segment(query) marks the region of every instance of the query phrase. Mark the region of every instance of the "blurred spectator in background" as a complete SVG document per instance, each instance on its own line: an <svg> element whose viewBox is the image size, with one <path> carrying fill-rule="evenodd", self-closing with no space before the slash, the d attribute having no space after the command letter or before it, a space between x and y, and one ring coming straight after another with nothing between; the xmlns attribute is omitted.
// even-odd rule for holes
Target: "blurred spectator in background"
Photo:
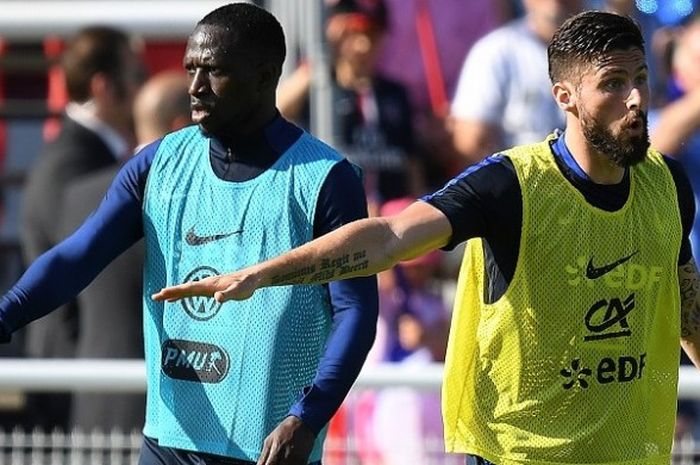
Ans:
<svg viewBox="0 0 700 465"><path fill-rule="evenodd" d="M368 357L367 364L386 362L401 363L407 370L419 370L427 364L444 361L449 325L449 310L439 291L435 277L443 252L433 251L419 257L402 262L379 275L379 318L375 343ZM348 404L359 455L363 465L386 465L438 463L435 454L440 456L439 463L464 462L464 458L452 454L452 462L444 453L439 392L418 392L410 388L391 388L374 391L363 391L352 396ZM414 202L411 198L403 197L383 203L379 212L381 216L395 215Z"/></svg>
<svg viewBox="0 0 700 465"><path fill-rule="evenodd" d="M475 41L498 25L498 14L495 2L484 2L475 0L385 0L388 12L388 27L382 45L377 67L381 74L403 84L408 90L416 118L426 113L444 116L447 112L449 104L448 97L454 89L464 58Z"/></svg>
<svg viewBox="0 0 700 465"><path fill-rule="evenodd" d="M76 354L77 358L111 358L126 359L143 358L142 295L143 241L139 241L116 259L78 296L79 320ZM188 88L189 80L185 72L165 71L151 78L141 89L136 97L133 110L137 142L141 147L191 123ZM71 418L71 428L111 430L116 427L124 432L143 427L145 415L145 396L141 394L81 393L73 395ZM100 202L120 167L115 165L87 174L66 187L62 235L67 236L77 229Z"/></svg>
<svg viewBox="0 0 700 465"><path fill-rule="evenodd" d="M603 0L603 10L632 17L639 23L645 42L649 72L649 82L652 98L651 102L652 108L665 100L665 88L667 76L664 58L668 44L666 29L661 29L662 25L656 16L642 12L637 8L635 0Z"/></svg>
<svg viewBox="0 0 700 465"><path fill-rule="evenodd" d="M580 11L582 6L582 0L524 0L525 16L495 30L477 42L470 51L463 66L450 112L454 118L454 145L467 164L476 163L489 154L510 146L539 141L555 128L564 126L564 116L552 97L547 64L547 45L558 26L568 17Z"/></svg>
<svg viewBox="0 0 700 465"><path fill-rule="evenodd" d="M700 200L700 17L696 17L680 30L675 43L671 59L671 73L669 85L669 96L670 101L666 107L649 113L651 142L653 146L662 153L677 158L684 167L694 190L696 206ZM700 259L700 216L696 211L691 238L692 247L696 260Z"/></svg>
<svg viewBox="0 0 700 465"><path fill-rule="evenodd" d="M439 390L423 392L409 387L384 388L377 394L373 422L375 441L383 465L401 465L411 463L421 464L436 463L440 456L440 464L464 464L465 456L458 454L445 455L443 451L443 427L441 413L441 398ZM399 316L398 334L401 345L411 353L400 362L401 367L406 370L419 371L431 363L444 363L449 326L449 314L446 305L437 306L415 307ZM414 271L420 273L420 266L409 266Z"/></svg>
<svg viewBox="0 0 700 465"><path fill-rule="evenodd" d="M335 99L333 110L338 124L336 146L348 159L363 168L365 186L370 204L370 211L375 211L382 201L408 195L416 195L425 191L421 163L415 156L411 119L411 108L406 91L399 83L385 78L376 72L377 57L387 25L387 11L381 0L338 0L330 3L329 16L326 27L326 35L333 53L333 76ZM283 115L309 128L309 91L311 83L311 70L307 64L302 64L280 87L278 94L278 107Z"/></svg>
<svg viewBox="0 0 700 465"><path fill-rule="evenodd" d="M413 124L416 134L416 149L426 154L423 158L428 168L427 177L430 186L442 185L452 171L461 169L463 164L453 148L452 137L446 119L449 112L449 98L453 95L460 69L466 55L475 41L500 24L505 1L451 0L386 0L389 22L378 62L378 69L381 74L403 84L409 92L414 115Z"/></svg>
<svg viewBox="0 0 700 465"><path fill-rule="evenodd" d="M188 93L189 79L183 71L164 71L150 78L138 93L134 106L134 113L135 131L138 145L141 147L162 137L166 134L192 124L190 113L190 97Z"/></svg>
<svg viewBox="0 0 700 465"><path fill-rule="evenodd" d="M671 65L667 96L669 103L663 108L650 111L649 116L650 134L652 146L663 153L678 159L683 166L693 188L696 206L700 204L700 45L700 17L696 16L678 30L674 40L670 59ZM675 435L678 440L694 433L698 404L695 400L681 400L678 404ZM690 237L694 257L697 262L700 257L700 210L696 209L696 213ZM692 364L682 351L681 356L681 364Z"/></svg>
<svg viewBox="0 0 700 465"><path fill-rule="evenodd" d="M133 98L142 80L142 65L129 37L121 31L107 27L96 26L83 29L70 41L63 56L62 63L69 100L59 135L47 144L27 179L22 206L20 232L25 263L30 263L62 239L61 223L66 214L62 206L65 190L70 183L87 174L118 163L133 152L134 142L131 113ZM31 357L53 358L74 356L77 331L77 316L75 304L68 304L27 329L27 354ZM69 396L38 395L31 398L29 407L36 419L37 426L66 428L69 409Z"/></svg>
<svg viewBox="0 0 700 465"><path fill-rule="evenodd" d="M380 297L378 334L370 356L383 361L399 362L417 350L416 344L403 344L399 335L401 316L422 314L437 316L446 313L447 308L436 285L435 277L440 266L442 252L434 251L414 259L402 262L391 269L380 274L379 285ZM380 209L380 216L395 215L413 203L412 198L405 197L386 202Z"/></svg>

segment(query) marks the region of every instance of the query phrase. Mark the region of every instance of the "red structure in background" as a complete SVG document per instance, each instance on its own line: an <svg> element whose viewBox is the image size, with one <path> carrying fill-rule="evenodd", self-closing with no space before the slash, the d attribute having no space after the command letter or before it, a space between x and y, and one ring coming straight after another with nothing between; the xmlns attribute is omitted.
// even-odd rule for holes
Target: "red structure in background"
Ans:
<svg viewBox="0 0 700 465"><path fill-rule="evenodd" d="M65 46L64 40L56 36L47 36L43 41L43 48L45 57L49 60L50 64L47 71L47 97L46 102L47 110L52 113L61 113L68 101L67 92L65 86L63 72L60 65L60 58ZM60 118L55 115L46 119L43 129L43 137L46 142L52 139L58 134L60 128Z"/></svg>
<svg viewBox="0 0 700 465"><path fill-rule="evenodd" d="M185 40L179 41L162 41L148 40L145 44L143 57L146 65L149 77L161 71L170 70L183 70L182 62L186 46Z"/></svg>
<svg viewBox="0 0 700 465"><path fill-rule="evenodd" d="M6 124L4 118L0 118L0 175L5 174L5 165L7 146L7 135ZM0 68L0 108L3 106L5 98L4 74ZM2 193L2 186L0 183L0 226L3 222L4 216L4 203ZM0 58L5 54L7 47L7 43L0 37Z"/></svg>

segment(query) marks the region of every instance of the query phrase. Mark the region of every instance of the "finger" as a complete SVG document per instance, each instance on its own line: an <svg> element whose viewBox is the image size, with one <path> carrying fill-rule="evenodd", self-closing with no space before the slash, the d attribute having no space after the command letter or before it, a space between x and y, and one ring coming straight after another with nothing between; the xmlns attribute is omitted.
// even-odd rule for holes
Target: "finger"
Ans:
<svg viewBox="0 0 700 465"><path fill-rule="evenodd" d="M213 292L216 290L214 284L208 278L203 280L190 282L164 288L157 293L152 295L152 299L158 301L166 301L170 302L192 296L212 296Z"/></svg>
<svg viewBox="0 0 700 465"><path fill-rule="evenodd" d="M243 295L239 288L240 288L239 283L234 283L223 290L215 292L213 297L217 302L222 303L231 300L243 300L250 296Z"/></svg>
<svg viewBox="0 0 700 465"><path fill-rule="evenodd" d="M184 284L182 285L173 286L162 289L157 293L152 295L152 299L156 301L166 301L170 302L194 295L196 295L192 288L191 284Z"/></svg>
<svg viewBox="0 0 700 465"><path fill-rule="evenodd" d="M265 465L279 465L283 463L281 459L280 454L281 449L277 447L271 447L268 456L266 460Z"/></svg>
<svg viewBox="0 0 700 465"><path fill-rule="evenodd" d="M268 441L265 441L263 445L263 449L259 458L257 462L256 461L256 465L266 465L267 461L270 451L270 449Z"/></svg>

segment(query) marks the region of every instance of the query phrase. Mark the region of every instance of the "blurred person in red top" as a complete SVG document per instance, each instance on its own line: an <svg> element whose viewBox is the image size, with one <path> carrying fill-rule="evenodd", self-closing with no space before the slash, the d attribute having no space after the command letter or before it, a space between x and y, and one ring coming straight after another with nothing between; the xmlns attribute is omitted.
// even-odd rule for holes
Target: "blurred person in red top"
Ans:
<svg viewBox="0 0 700 465"><path fill-rule="evenodd" d="M432 252L400 263L379 275L379 315L375 342L368 356L366 365L385 362L400 363L407 370L418 370L430 363L444 361L449 325L449 309L439 292L438 282L435 277L440 267L443 253L439 251ZM418 393L408 388L391 388L361 392L351 397L348 405L350 422L362 463L366 465L397 465L403 463L429 463L436 459L430 455L440 455L440 463L450 464L464 463L464 456L444 455L441 438L443 434L439 392ZM404 197L384 202L379 211L381 216L396 215L414 202L411 198Z"/></svg>
<svg viewBox="0 0 700 465"><path fill-rule="evenodd" d="M423 323L430 322L429 326L443 315L448 314L448 308L440 293L439 282L436 277L440 269L443 251L433 251L419 257L401 262L394 267L380 274L379 285L380 297L378 330L375 345L369 356L385 361L398 362L415 352L422 344L423 337L414 330ZM412 200L408 198L399 198L387 202L380 208L380 216L388 216L397 214L411 204ZM402 327L404 331L401 337Z"/></svg>

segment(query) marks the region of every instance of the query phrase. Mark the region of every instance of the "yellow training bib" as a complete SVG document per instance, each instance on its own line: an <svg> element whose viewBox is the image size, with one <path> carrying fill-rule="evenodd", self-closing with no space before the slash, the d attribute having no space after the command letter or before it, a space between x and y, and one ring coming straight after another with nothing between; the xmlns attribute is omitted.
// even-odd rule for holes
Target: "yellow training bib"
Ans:
<svg viewBox="0 0 700 465"><path fill-rule="evenodd" d="M522 193L523 211L521 241L515 274L505 294L493 304L484 304L484 259L481 239L469 240L462 266L448 347L443 392L443 411L447 451L473 453L500 465L605 464L668 465L675 418L680 336L678 262L682 231L674 181L660 154L650 150L645 161L630 169L630 194L623 208L612 213L594 207L560 174L548 141L505 151L515 166Z"/></svg>

